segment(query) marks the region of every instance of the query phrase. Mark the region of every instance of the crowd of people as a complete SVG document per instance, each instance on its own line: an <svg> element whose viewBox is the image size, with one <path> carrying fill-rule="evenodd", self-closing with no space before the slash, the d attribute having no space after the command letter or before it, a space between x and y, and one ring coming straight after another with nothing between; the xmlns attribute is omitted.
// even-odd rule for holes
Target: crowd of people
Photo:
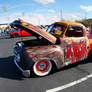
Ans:
<svg viewBox="0 0 92 92"><path fill-rule="evenodd" d="M0 36L3 36L8 35L9 31L9 28L3 28L1 29L0 30Z"/></svg>

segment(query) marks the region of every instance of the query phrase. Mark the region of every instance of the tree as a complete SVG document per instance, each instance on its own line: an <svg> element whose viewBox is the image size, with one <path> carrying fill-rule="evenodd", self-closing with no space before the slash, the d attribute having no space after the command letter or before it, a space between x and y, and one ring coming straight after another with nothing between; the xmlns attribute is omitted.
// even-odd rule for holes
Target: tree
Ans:
<svg viewBox="0 0 92 92"><path fill-rule="evenodd" d="M84 19L80 21L79 20L75 21L81 23L87 27L92 25L92 19Z"/></svg>

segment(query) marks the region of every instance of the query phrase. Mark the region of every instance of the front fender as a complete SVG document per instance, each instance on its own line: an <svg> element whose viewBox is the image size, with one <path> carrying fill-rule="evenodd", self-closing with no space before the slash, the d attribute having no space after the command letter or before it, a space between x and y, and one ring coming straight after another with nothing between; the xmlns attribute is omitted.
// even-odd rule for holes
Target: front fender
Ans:
<svg viewBox="0 0 92 92"><path fill-rule="evenodd" d="M55 63L57 68L59 69L63 66L64 62L64 49L59 46L61 45L51 45L47 46L43 46L33 47L25 49L29 58L31 58L33 62L36 62L43 58L44 60L44 58L47 59L48 59L54 62Z"/></svg>
<svg viewBox="0 0 92 92"><path fill-rule="evenodd" d="M40 52L37 57L38 59L42 58L46 58L55 63L56 64L56 68L59 69L62 67L63 67L64 63L64 49L59 46L55 46L55 48L51 48L47 50L41 51Z"/></svg>

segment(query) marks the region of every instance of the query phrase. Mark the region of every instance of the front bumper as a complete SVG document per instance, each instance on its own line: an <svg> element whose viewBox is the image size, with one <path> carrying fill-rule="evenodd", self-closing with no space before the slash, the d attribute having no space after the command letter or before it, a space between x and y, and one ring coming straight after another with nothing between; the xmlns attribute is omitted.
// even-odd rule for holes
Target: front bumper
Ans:
<svg viewBox="0 0 92 92"><path fill-rule="evenodd" d="M24 77L30 77L30 70L26 70L21 68L17 63L16 57L14 57L14 62L17 67L22 73Z"/></svg>

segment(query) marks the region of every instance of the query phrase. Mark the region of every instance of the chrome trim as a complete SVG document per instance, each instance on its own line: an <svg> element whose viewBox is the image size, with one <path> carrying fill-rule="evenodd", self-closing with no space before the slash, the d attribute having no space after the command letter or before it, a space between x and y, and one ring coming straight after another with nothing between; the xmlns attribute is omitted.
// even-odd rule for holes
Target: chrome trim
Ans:
<svg viewBox="0 0 92 92"><path fill-rule="evenodd" d="M27 72L28 72L29 74L30 70L25 70L23 69L17 64L16 59L14 56L14 62L20 71L24 73Z"/></svg>

